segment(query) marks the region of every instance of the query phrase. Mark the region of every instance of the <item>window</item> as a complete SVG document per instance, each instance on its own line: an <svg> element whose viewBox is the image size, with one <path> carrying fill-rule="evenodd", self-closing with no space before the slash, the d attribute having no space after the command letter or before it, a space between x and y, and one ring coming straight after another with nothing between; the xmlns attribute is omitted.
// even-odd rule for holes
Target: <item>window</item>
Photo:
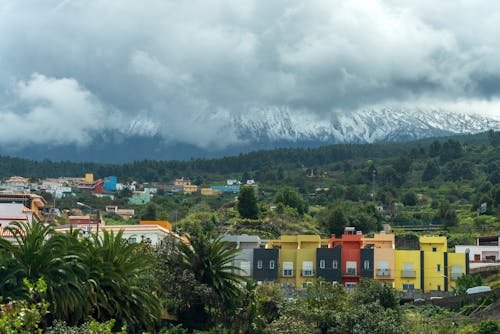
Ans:
<svg viewBox="0 0 500 334"><path fill-rule="evenodd" d="M413 266L413 263L404 263L403 266L403 270L401 276L402 277L407 278L411 278L416 277L416 273Z"/></svg>
<svg viewBox="0 0 500 334"><path fill-rule="evenodd" d="M454 280L458 279L462 274L462 266L458 265L453 265L451 268L451 279Z"/></svg>
<svg viewBox="0 0 500 334"><path fill-rule="evenodd" d="M437 272L440 272L441 270L441 265L439 264L437 264Z"/></svg>
<svg viewBox="0 0 500 334"><path fill-rule="evenodd" d="M347 275L356 275L357 273L357 262L355 261L346 261L346 271Z"/></svg>
<svg viewBox="0 0 500 334"><path fill-rule="evenodd" d="M320 269L325 269L325 260L320 260L320 261L319 265Z"/></svg>
<svg viewBox="0 0 500 334"><path fill-rule="evenodd" d="M441 286L439 285L437 285L437 290L440 291L441 291Z"/></svg>
<svg viewBox="0 0 500 334"><path fill-rule="evenodd" d="M390 276L389 264L388 261L378 261L377 268L377 276L381 277L385 277Z"/></svg>
<svg viewBox="0 0 500 334"><path fill-rule="evenodd" d="M275 262L274 260L270 260L269 263L269 269L275 269Z"/></svg>
<svg viewBox="0 0 500 334"><path fill-rule="evenodd" d="M437 248L436 247L432 247L432 252L437 252Z"/></svg>
<svg viewBox="0 0 500 334"><path fill-rule="evenodd" d="M406 291L413 290L414 290L414 284L403 284L402 286L402 290Z"/></svg>
<svg viewBox="0 0 500 334"><path fill-rule="evenodd" d="M137 238L135 237L130 237L128 240L129 244L133 244L137 243Z"/></svg>
<svg viewBox="0 0 500 334"><path fill-rule="evenodd" d="M338 261L337 260L333 260L332 267L334 269L338 269Z"/></svg>
<svg viewBox="0 0 500 334"><path fill-rule="evenodd" d="M349 282L345 283L345 286L348 291L351 291L356 285L356 283L354 282Z"/></svg>
<svg viewBox="0 0 500 334"><path fill-rule="evenodd" d="M364 260L363 267L365 270L369 270L370 268L370 261L368 260Z"/></svg>
<svg viewBox="0 0 500 334"><path fill-rule="evenodd" d="M258 260L257 263L257 269L262 269L263 264L262 261L263 260Z"/></svg>
<svg viewBox="0 0 500 334"><path fill-rule="evenodd" d="M308 277L313 276L313 262L311 261L304 261L302 264L302 276L304 276Z"/></svg>
<svg viewBox="0 0 500 334"><path fill-rule="evenodd" d="M305 289L312 286L314 284L311 282L305 282L303 283L302 284L302 288Z"/></svg>
<svg viewBox="0 0 500 334"><path fill-rule="evenodd" d="M283 276L286 277L292 277L293 275L293 262L283 262Z"/></svg>

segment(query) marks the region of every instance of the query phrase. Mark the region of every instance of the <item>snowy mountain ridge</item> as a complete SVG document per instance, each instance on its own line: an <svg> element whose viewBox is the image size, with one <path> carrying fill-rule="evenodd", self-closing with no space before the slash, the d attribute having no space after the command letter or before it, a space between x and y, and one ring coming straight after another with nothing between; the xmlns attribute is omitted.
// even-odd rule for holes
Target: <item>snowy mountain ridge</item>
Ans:
<svg viewBox="0 0 500 334"><path fill-rule="evenodd" d="M420 109L408 110L385 108L381 109L360 110L350 114L333 114L320 118L314 115L293 113L287 110L276 109L263 111L258 111L235 117L234 123L238 125L237 133L240 138L252 142L258 142L289 141L293 142L306 141L316 141L328 143L366 143L411 140L429 137L459 134L472 134L486 131L490 129L500 130L500 120L473 114L458 113L432 109L426 110Z"/></svg>

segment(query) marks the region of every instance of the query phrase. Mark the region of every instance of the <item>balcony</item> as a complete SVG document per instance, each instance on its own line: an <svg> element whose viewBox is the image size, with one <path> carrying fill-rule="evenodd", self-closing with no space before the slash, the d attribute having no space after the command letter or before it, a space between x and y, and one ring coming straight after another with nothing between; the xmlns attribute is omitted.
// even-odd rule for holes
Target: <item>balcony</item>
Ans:
<svg viewBox="0 0 500 334"><path fill-rule="evenodd" d="M346 276L357 276L357 273L356 268L347 268L343 275Z"/></svg>
<svg viewBox="0 0 500 334"><path fill-rule="evenodd" d="M390 277L391 273L390 274L390 269L377 269L376 274L377 277L383 277L381 278L386 277Z"/></svg>
<svg viewBox="0 0 500 334"><path fill-rule="evenodd" d="M414 270L402 270L401 273L401 277L404 278L415 278L416 276L416 271Z"/></svg>

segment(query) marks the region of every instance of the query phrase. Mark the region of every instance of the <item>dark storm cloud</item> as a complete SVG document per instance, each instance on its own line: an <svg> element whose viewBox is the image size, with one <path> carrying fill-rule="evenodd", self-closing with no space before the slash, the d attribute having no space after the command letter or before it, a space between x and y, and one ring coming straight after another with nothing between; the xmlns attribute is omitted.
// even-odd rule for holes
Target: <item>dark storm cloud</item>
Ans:
<svg viewBox="0 0 500 334"><path fill-rule="evenodd" d="M99 0L31 1L7 0L0 3L0 144L21 143L28 140L21 133L32 133L29 140L44 143L68 142L83 145L90 143L95 132L114 129L125 134L160 135L167 141L177 140L201 146L223 146L238 141L231 119L251 112L280 109L299 114L306 120L328 119L335 113L385 106L432 106L442 110L467 111L499 116L500 39L496 36L500 28L500 5L490 1L468 1L441 3L422 1L205 1L147 1Z"/></svg>

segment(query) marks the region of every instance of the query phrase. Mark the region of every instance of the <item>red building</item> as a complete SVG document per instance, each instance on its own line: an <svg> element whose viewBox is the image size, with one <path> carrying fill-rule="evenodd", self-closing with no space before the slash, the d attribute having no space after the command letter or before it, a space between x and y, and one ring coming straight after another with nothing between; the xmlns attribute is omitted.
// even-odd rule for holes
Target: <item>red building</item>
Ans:
<svg viewBox="0 0 500 334"><path fill-rule="evenodd" d="M341 257L342 279L342 283L347 287L359 283L360 277L361 248L363 247L363 236L360 231L356 232L354 227L346 227L343 235L339 238L332 236L329 241L329 248L332 248L336 246L341 246Z"/></svg>

